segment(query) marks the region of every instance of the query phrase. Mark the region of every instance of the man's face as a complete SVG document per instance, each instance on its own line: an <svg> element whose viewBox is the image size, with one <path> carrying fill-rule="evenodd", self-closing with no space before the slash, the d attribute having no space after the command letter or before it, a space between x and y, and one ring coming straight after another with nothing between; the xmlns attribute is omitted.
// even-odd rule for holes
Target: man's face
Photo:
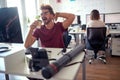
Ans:
<svg viewBox="0 0 120 80"><path fill-rule="evenodd" d="M48 24L52 21L54 16L51 14L50 14L49 10L45 9L47 10L42 10L41 16L44 23L44 24Z"/></svg>

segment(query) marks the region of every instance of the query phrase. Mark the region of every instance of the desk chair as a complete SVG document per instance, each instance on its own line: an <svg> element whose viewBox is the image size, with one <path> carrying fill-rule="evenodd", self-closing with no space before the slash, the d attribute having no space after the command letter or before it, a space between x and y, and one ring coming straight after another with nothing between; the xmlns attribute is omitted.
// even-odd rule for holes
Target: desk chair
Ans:
<svg viewBox="0 0 120 80"><path fill-rule="evenodd" d="M84 24L82 25L81 26L81 30L86 30L86 25Z"/></svg>
<svg viewBox="0 0 120 80"><path fill-rule="evenodd" d="M105 53L105 46L106 32L106 27L96 27L98 28L94 27L88 27L87 30L86 44L86 49L89 50L93 50L94 52L94 56L93 54L89 61L90 65L91 63L94 59L99 59L105 63L106 64L105 54L103 55L101 55L97 56L98 51L104 51ZM89 53L88 54L89 56Z"/></svg>
<svg viewBox="0 0 120 80"><path fill-rule="evenodd" d="M65 31L63 34L63 39L65 47L66 49L70 43L70 42L72 38L68 33L68 31Z"/></svg>

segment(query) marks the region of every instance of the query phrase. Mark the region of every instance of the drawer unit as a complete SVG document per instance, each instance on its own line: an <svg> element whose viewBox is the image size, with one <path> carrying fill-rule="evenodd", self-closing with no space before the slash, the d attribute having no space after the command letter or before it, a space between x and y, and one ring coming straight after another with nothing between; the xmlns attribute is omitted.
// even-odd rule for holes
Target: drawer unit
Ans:
<svg viewBox="0 0 120 80"><path fill-rule="evenodd" d="M112 55L119 56L120 56L120 38L112 38Z"/></svg>

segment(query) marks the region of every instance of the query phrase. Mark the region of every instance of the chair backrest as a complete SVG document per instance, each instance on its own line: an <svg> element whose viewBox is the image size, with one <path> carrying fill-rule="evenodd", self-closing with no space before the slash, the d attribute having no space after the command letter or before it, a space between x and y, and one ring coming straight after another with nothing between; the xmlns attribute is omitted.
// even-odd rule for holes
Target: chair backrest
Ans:
<svg viewBox="0 0 120 80"><path fill-rule="evenodd" d="M87 30L87 39L90 44L93 48L98 48L102 46L105 42L106 34L106 27L88 27Z"/></svg>
<svg viewBox="0 0 120 80"><path fill-rule="evenodd" d="M82 26L81 24L81 29L84 30L86 30L86 25L84 23Z"/></svg>
<svg viewBox="0 0 120 80"><path fill-rule="evenodd" d="M72 37L68 34L68 31L65 31L63 34L63 39L65 48L67 48L70 42Z"/></svg>

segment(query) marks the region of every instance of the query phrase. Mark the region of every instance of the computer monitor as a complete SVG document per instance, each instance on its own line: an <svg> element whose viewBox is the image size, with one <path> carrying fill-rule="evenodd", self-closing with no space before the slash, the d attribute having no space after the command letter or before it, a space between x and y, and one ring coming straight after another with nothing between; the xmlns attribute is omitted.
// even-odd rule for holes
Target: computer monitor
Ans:
<svg viewBox="0 0 120 80"><path fill-rule="evenodd" d="M22 32L21 31L21 27L19 19L18 11L17 7L9 7L5 8L0 8L0 43L23 43Z"/></svg>
<svg viewBox="0 0 120 80"><path fill-rule="evenodd" d="M75 15L75 18L72 24L74 25L78 24L82 24L81 23L80 15Z"/></svg>
<svg viewBox="0 0 120 80"><path fill-rule="evenodd" d="M109 14L105 14L105 23L108 24L120 24L120 13L107 13Z"/></svg>
<svg viewBox="0 0 120 80"><path fill-rule="evenodd" d="M90 14L86 14L86 23L87 25L90 20ZM100 14L100 20L104 22L105 20L104 21L105 17L104 19L104 14Z"/></svg>

